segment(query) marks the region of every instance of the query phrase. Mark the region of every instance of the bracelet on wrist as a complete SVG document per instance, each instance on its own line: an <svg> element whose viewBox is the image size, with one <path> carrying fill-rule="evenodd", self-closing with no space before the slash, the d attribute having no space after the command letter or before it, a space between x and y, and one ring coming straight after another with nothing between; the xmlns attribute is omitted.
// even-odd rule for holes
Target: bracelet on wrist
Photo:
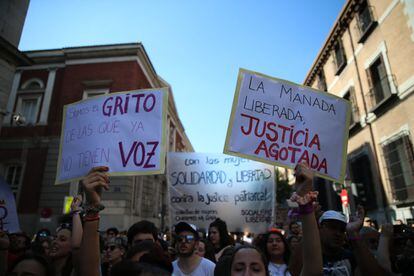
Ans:
<svg viewBox="0 0 414 276"><path fill-rule="evenodd" d="M105 206L101 204L97 204L99 205L86 205L84 208L85 214L97 214L101 211L105 209Z"/></svg>
<svg viewBox="0 0 414 276"><path fill-rule="evenodd" d="M299 215L305 215L310 214L314 212L313 203L312 201L304 205L299 205L299 207L298 211Z"/></svg>
<svg viewBox="0 0 414 276"><path fill-rule="evenodd" d="M98 213L94 213L96 214L85 214L85 216L83 218L83 222L85 222L96 221L100 219L100 217Z"/></svg>

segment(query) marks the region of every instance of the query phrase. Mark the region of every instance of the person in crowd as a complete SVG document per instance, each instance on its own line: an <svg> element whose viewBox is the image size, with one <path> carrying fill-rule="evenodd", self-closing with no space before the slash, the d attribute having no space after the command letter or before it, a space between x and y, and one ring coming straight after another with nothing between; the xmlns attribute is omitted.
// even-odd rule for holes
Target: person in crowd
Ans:
<svg viewBox="0 0 414 276"><path fill-rule="evenodd" d="M13 233L9 235L10 245L8 252L8 265L11 266L19 257L23 256L30 247L30 239L25 233L21 232L17 233Z"/></svg>
<svg viewBox="0 0 414 276"><path fill-rule="evenodd" d="M49 256L51 259L54 270L56 275L67 276L71 275L74 270L73 264L72 243L72 224L63 222L56 230L56 237L53 241L51 245Z"/></svg>
<svg viewBox="0 0 414 276"><path fill-rule="evenodd" d="M301 238L296 236L290 236L287 240L287 241L289 248L291 251L294 250L300 246Z"/></svg>
<svg viewBox="0 0 414 276"><path fill-rule="evenodd" d="M132 225L129 229L127 234L128 240L128 245L132 246L141 242L146 240L148 241L157 242L158 238L158 231L155 225L151 222L146 220L142 220Z"/></svg>
<svg viewBox="0 0 414 276"><path fill-rule="evenodd" d="M52 276L56 275L53 270L51 265L44 256L37 255L33 254L25 254L17 259L13 265L10 270L11 271L9 275L14 276L25 276L29 275L34 276Z"/></svg>
<svg viewBox="0 0 414 276"><path fill-rule="evenodd" d="M291 197L290 200L297 203L299 207L296 211L297 213L296 217L298 218L302 225L303 232L300 249L296 251L296 256L301 260L298 262L293 262L290 260L288 271L293 275L322 275L322 252L321 245L319 241L319 233L315 211L317 206L316 201L318 193L313 190L313 185L314 173L312 172L307 164L298 164L295 168L295 191ZM285 246L286 251L286 243Z"/></svg>
<svg viewBox="0 0 414 276"><path fill-rule="evenodd" d="M108 228L105 233L105 238L107 242L113 238L118 236L119 232L119 230L115 227L110 227L112 228Z"/></svg>
<svg viewBox="0 0 414 276"><path fill-rule="evenodd" d="M106 257L107 263L102 264L102 274L103 276L110 275L110 271L113 266L117 263L123 260L125 253L126 255L127 246L127 242L121 237L112 237L108 242L104 249Z"/></svg>
<svg viewBox="0 0 414 276"><path fill-rule="evenodd" d="M249 275L265 276L269 275L267 260L260 250L252 246L248 245L243 245L238 247L234 250L232 259L231 260L231 276L245 276Z"/></svg>
<svg viewBox="0 0 414 276"><path fill-rule="evenodd" d="M143 255L151 251L156 245L157 244L152 241L144 241L132 246L128 251L126 255L126 259L138 262Z"/></svg>
<svg viewBox="0 0 414 276"><path fill-rule="evenodd" d="M196 254L202 257L209 259L211 261L215 262L214 249L213 247L208 240L204 239L200 239L198 245L197 249Z"/></svg>
<svg viewBox="0 0 414 276"><path fill-rule="evenodd" d="M296 221L291 221L289 225L289 233L288 237L292 236L301 237L302 233L301 225Z"/></svg>
<svg viewBox="0 0 414 276"><path fill-rule="evenodd" d="M290 255L290 250L286 240L281 231L277 229L272 229L264 235L259 243L259 247L262 251L266 257L268 261L268 265L269 275L274 276L291 275L288 270L289 259ZM296 237L295 235L291 237Z"/></svg>
<svg viewBox="0 0 414 276"><path fill-rule="evenodd" d="M216 262L218 261L225 248L234 244L232 237L229 235L225 221L224 221L219 218L218 218L210 224L209 229L208 239L213 246L214 248L215 254L215 258Z"/></svg>
<svg viewBox="0 0 414 276"><path fill-rule="evenodd" d="M173 262L173 276L190 275L199 276L203 275L207 275L211 276L215 274L214 273L215 264L209 260L196 254L196 248L198 247L199 239L199 235L196 227L185 222L179 222L175 227L175 232L177 241L176 245L178 256L177 260Z"/></svg>
<svg viewBox="0 0 414 276"><path fill-rule="evenodd" d="M171 272L163 269L157 266L152 265L145 263L137 262L130 260L124 260L114 266L111 271L111 276L135 276L139 275L158 276L170 276Z"/></svg>
<svg viewBox="0 0 414 276"><path fill-rule="evenodd" d="M351 222L347 223L346 217L341 213L331 210L324 212L319 221L320 238L322 246L324 275L353 275L359 273L363 275L384 275L385 271L378 264L366 245L361 239L359 232L363 224L364 212L363 208L359 205L357 215ZM346 233L351 246L351 251L344 249Z"/></svg>
<svg viewBox="0 0 414 276"><path fill-rule="evenodd" d="M376 229L371 227L367 227L363 226L359 232L359 236L360 235L362 240L366 243L366 245L370 251L376 257L378 245L380 236L380 234Z"/></svg>

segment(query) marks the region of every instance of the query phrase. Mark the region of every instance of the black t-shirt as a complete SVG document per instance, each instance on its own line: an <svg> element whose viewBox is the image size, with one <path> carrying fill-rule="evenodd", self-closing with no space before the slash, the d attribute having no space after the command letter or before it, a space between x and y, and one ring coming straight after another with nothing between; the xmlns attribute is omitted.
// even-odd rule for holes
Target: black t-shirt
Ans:
<svg viewBox="0 0 414 276"><path fill-rule="evenodd" d="M356 262L353 255L351 251L343 250L338 254L334 256L329 256L323 255L323 275L336 276L349 276L354 275L354 271L356 267Z"/></svg>

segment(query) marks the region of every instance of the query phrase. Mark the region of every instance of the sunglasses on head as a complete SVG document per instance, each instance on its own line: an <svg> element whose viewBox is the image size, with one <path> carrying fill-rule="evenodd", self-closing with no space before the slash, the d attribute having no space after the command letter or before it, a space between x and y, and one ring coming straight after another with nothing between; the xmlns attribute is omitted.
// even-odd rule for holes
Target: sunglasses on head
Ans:
<svg viewBox="0 0 414 276"><path fill-rule="evenodd" d="M181 243L184 242L189 243L195 240L195 237L192 235L185 235L181 236L178 236L177 238L177 242Z"/></svg>

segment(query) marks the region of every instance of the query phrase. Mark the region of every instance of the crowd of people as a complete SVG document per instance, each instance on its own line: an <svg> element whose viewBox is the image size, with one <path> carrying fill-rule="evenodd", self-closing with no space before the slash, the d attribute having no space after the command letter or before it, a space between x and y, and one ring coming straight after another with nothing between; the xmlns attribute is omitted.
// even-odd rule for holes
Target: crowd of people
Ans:
<svg viewBox="0 0 414 276"><path fill-rule="evenodd" d="M42 229L37 232L33 239L23 233L10 234L0 231L0 275L63 275L104 275L178 275L371 275L412 275L414 268L414 234L411 228L405 225L382 225L380 231L365 218L364 208L359 207L355 215L348 220L342 213L331 210L323 212L317 202L317 192L313 191L313 174L306 165L299 164L295 170L296 180L295 191L290 199L300 206L290 212L291 221L287 230L272 227L265 233L256 233L250 243L229 233L226 222L218 218L210 224L207 233L203 233L194 225L183 221L176 224L172 230L171 235L162 235L152 222L143 220L135 223L124 233L115 228L109 228L103 233L99 232L99 212L105 207L101 205L101 190L108 190L110 184L107 167L95 167L82 181L85 193L84 199L80 196L76 197L72 203L70 216L64 216L54 234L47 229Z"/></svg>

